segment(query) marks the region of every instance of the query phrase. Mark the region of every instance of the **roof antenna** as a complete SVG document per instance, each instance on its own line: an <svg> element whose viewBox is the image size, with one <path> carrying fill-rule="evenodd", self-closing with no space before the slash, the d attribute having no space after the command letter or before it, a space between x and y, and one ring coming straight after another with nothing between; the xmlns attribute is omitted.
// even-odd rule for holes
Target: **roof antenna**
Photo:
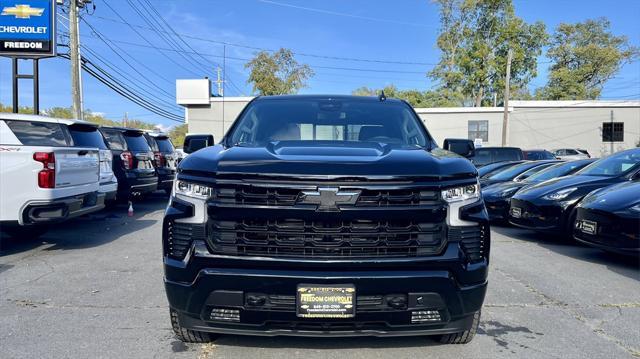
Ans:
<svg viewBox="0 0 640 359"><path fill-rule="evenodd" d="M386 100L386 97L384 93L384 90L381 90L381 92L378 98L379 98L379 101L382 102Z"/></svg>

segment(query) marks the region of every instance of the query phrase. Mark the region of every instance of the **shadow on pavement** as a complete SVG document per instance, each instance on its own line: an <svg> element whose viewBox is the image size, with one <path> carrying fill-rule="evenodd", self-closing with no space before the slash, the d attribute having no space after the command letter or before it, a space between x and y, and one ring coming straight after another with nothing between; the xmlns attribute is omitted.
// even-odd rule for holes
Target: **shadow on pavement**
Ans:
<svg viewBox="0 0 640 359"><path fill-rule="evenodd" d="M158 193L134 201L134 217L128 217L128 207L124 204L107 208L101 211L50 226L49 230L38 238L14 238L4 237L0 238L0 257L29 251L42 246L47 246L46 251L61 250L69 250L94 247L102 245L116 240L122 236L131 233L153 226L158 220L144 219L139 218L148 213L164 209L169 198L165 195Z"/></svg>
<svg viewBox="0 0 640 359"><path fill-rule="evenodd" d="M491 229L499 234L519 240L533 243L559 254L569 257L585 261L596 264L604 265L611 270L617 273L640 281L640 257L624 256L606 252L558 237L515 227L492 225Z"/></svg>
<svg viewBox="0 0 640 359"><path fill-rule="evenodd" d="M438 342L436 337L421 336L415 337L357 337L335 338L324 338L284 337L266 337L222 335L213 343L219 345L241 347L266 348L275 349L283 348L320 350L323 349L350 349L367 348L371 349L406 348L423 347L445 345Z"/></svg>

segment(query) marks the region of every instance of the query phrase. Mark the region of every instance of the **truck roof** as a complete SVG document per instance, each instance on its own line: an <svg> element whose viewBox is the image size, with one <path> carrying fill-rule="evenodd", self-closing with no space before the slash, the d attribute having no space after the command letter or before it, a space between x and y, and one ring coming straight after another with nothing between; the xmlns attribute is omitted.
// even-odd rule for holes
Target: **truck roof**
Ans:
<svg viewBox="0 0 640 359"><path fill-rule="evenodd" d="M94 123L89 122L75 119L67 119L57 118L39 115L27 114L4 113L0 113L0 119L10 120L17 121L33 121L51 123L58 123L67 125L80 124L95 126L97 127L98 125Z"/></svg>
<svg viewBox="0 0 640 359"><path fill-rule="evenodd" d="M312 100L355 100L362 101L379 102L380 100L378 96L366 96L344 95L275 95L273 96L260 96L255 98L255 101L262 101L285 100L305 99ZM386 97L385 102L405 102L402 100L396 99L394 98Z"/></svg>

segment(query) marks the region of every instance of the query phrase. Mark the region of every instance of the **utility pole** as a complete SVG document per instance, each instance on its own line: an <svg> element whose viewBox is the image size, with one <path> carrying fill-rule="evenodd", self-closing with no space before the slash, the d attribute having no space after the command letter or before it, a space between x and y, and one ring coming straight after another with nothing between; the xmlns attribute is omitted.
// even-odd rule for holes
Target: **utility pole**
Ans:
<svg viewBox="0 0 640 359"><path fill-rule="evenodd" d="M74 116L81 121L83 118L82 95L81 70L79 43L79 23L78 19L79 13L79 6L83 6L83 0L70 0L69 11L69 27L70 35L69 46L71 69L72 104Z"/></svg>
<svg viewBox="0 0 640 359"><path fill-rule="evenodd" d="M217 91L218 95L224 97L224 89L223 84L224 80L222 78L222 68L221 68L218 66L216 70L217 74L217 78L216 82L217 86Z"/></svg>
<svg viewBox="0 0 640 359"><path fill-rule="evenodd" d="M128 125L128 112L125 112L123 120L123 127L127 127Z"/></svg>
<svg viewBox="0 0 640 359"><path fill-rule="evenodd" d="M512 49L508 50L505 82L504 99L503 103L504 109L503 117L502 136L502 145L503 147L507 145L507 138L509 110L508 111L510 92L510 79L511 65L513 53Z"/></svg>

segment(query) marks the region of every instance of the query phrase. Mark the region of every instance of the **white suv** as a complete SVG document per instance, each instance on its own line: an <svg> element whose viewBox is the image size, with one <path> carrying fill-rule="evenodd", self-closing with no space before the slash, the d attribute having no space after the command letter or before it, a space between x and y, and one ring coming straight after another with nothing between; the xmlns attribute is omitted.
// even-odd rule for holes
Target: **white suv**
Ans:
<svg viewBox="0 0 640 359"><path fill-rule="evenodd" d="M43 233L47 224L59 221L100 210L104 207L105 193L100 193L100 155L97 147L75 146L69 127L82 125L93 126L89 123L73 120L58 119L32 115L21 115L0 113L0 224L3 231L15 237L33 237Z"/></svg>

